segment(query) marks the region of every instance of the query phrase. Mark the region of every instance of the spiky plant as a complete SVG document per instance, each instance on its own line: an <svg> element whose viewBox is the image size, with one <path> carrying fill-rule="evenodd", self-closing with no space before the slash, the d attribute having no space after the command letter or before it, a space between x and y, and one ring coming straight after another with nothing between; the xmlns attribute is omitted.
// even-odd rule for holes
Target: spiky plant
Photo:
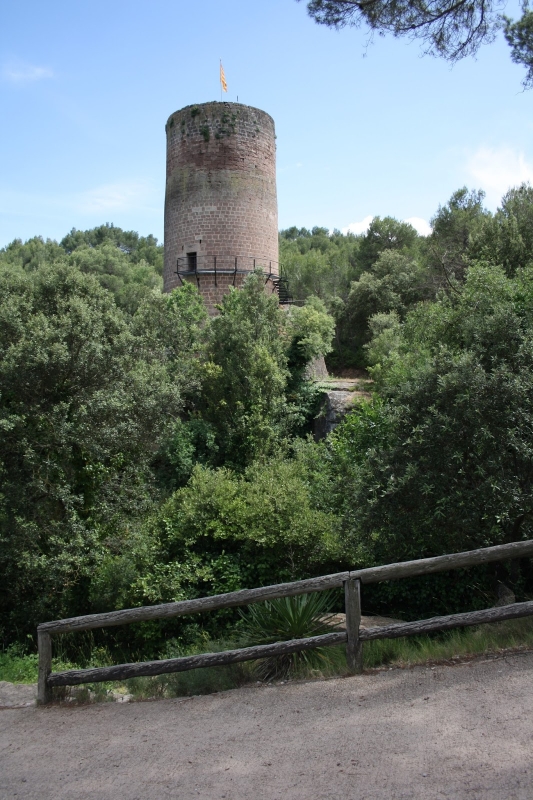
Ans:
<svg viewBox="0 0 533 800"><path fill-rule="evenodd" d="M242 632L251 644L257 645L321 635L332 631L331 619L332 615L331 609L334 599L334 592L324 592L277 599L252 606L245 612L239 611L242 621ZM307 670L323 668L330 663L328 648L318 647L313 649L267 658L257 662L256 673L262 680L283 679Z"/></svg>

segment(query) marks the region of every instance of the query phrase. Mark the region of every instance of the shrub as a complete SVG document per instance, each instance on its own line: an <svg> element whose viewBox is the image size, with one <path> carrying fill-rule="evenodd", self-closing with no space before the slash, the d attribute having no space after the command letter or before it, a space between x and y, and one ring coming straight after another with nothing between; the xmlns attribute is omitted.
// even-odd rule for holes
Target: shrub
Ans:
<svg viewBox="0 0 533 800"><path fill-rule="evenodd" d="M245 612L240 612L242 623L242 633L252 644L259 645L317 636L332 632L331 617L331 608L334 602L334 592L323 592L282 598L269 602L253 605ZM305 669L316 669L329 664L328 648L318 647L313 649L262 659L256 666L256 674L264 680L292 677Z"/></svg>

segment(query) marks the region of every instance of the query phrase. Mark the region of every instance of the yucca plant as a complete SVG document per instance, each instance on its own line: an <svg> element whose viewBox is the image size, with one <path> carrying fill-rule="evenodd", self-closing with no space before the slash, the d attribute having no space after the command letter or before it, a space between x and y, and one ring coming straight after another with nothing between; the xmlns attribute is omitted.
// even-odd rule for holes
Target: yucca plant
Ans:
<svg viewBox="0 0 533 800"><path fill-rule="evenodd" d="M257 645L321 635L332 631L332 614L331 610L334 600L334 592L324 592L277 599L252 606L245 612L239 611L242 621L242 633L250 644ZM311 650L307 650L264 659L258 662L255 670L258 677L264 680L281 679L300 674L307 670L324 668L330 664L329 648L319 647Z"/></svg>

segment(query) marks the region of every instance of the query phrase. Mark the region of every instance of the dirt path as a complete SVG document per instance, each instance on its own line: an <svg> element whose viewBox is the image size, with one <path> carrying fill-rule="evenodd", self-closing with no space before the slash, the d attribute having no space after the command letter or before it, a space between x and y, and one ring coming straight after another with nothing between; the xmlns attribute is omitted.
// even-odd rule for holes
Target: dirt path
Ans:
<svg viewBox="0 0 533 800"><path fill-rule="evenodd" d="M117 705L7 709L0 711L0 798L52 800L197 800L324 800L328 798L356 800L432 799L475 800L533 800L533 652L457 665L387 671L351 678L243 689L204 697Z"/></svg>

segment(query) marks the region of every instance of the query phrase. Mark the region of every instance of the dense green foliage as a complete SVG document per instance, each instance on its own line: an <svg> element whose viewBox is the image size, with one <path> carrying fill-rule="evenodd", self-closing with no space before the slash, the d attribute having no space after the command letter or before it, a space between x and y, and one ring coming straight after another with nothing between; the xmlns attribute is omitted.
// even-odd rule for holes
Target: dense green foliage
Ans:
<svg viewBox="0 0 533 800"><path fill-rule="evenodd" d="M291 292L297 303L304 302L314 296L320 298L336 322L336 327L333 350L327 363L334 368L367 366L363 347L370 337L369 319L373 314L403 309L432 293L432 285L420 256L422 240L412 226L389 217L375 217L365 234L357 237L351 234L344 236L338 230L329 235L326 229L314 227L312 231L293 228L280 232L280 259L283 264L284 275L288 278Z"/></svg>
<svg viewBox="0 0 533 800"><path fill-rule="evenodd" d="M153 236L143 237L132 231L127 232L110 225L104 225L86 232L73 229L60 243L35 237L23 244L21 240L15 240L1 252L0 263L27 272L36 270L48 265L63 263L96 277L101 286L111 292L118 306L133 314L149 289L162 289L163 249Z"/></svg>
<svg viewBox="0 0 533 800"><path fill-rule="evenodd" d="M379 497L371 491L365 506L366 527L386 533L389 517L403 518L410 531L409 540L398 531L396 547L403 556L425 547L433 551L439 546L448 551L532 536L533 382L533 275L531 268L520 270L514 278L507 278L500 267L484 264L471 265L461 292L443 296L437 304L415 310L409 315L395 349L391 349L381 365L380 382L394 417L395 434L388 451L380 451L379 466L368 460L369 477L378 468L381 488Z"/></svg>
<svg viewBox="0 0 533 800"><path fill-rule="evenodd" d="M524 185L507 193L497 214L491 215L483 206L484 192L469 190L465 187L453 193L449 201L438 209L431 221L432 231L428 237L419 236L412 226L389 217L375 217L364 235L356 236L335 231L330 236L324 228L310 230L293 228L280 232L280 258L293 295L298 303L313 295L320 297L336 322L333 352L328 357L328 365L336 370L348 367L365 368L370 365L367 346L375 331L377 315L391 315L390 319L404 319L408 311L424 300L435 300L439 291L453 292L464 280L471 259L482 259L491 263L504 265L509 272L526 263L531 254L531 187ZM381 316L379 324L386 324Z"/></svg>
<svg viewBox="0 0 533 800"><path fill-rule="evenodd" d="M428 238L390 217L375 218L364 236L292 228L281 233L282 260L298 303L286 311L264 292L264 277L252 274L242 289L229 291L216 318L210 320L196 288L189 284L163 296L159 276L161 251L154 240L107 226L83 233L74 231L61 242L15 242L0 252L0 609L3 641L25 643L39 621L56 617L203 596L360 566L439 554L533 537L533 189L526 185L508 191L495 215L485 211L482 193L460 189L436 212ZM365 588L365 610L415 617L492 604L499 579L523 597L533 591L531 562ZM95 634L82 646L67 642L64 657L78 659L96 645L109 655L151 657L193 647L239 621L229 609L207 618L151 623ZM309 363L320 354L339 366L367 366L374 381L373 398L360 403L323 442L308 439L321 391L307 376Z"/></svg>
<svg viewBox="0 0 533 800"><path fill-rule="evenodd" d="M218 453L217 462L239 467L249 463L259 456L271 454L288 429L289 415L284 389L288 378L287 360L284 344L280 334L283 323L283 314L274 295L268 296L263 289L264 280L260 274L251 276L241 292L232 292L224 297L220 315L213 320L212 327L213 332L205 376L203 398L205 419L213 425Z"/></svg>
<svg viewBox="0 0 533 800"><path fill-rule="evenodd" d="M303 574L313 561L320 563L335 550L332 520L310 507L301 473L281 456L311 416L313 394L304 372L310 359L328 350L333 323L317 299L286 315L265 292L259 276L252 276L243 290L226 296L220 316L211 323L196 288L188 284L165 296L159 286L160 249L154 240L105 226L85 233L74 231L59 245L36 238L27 243L14 242L0 253L0 423L1 439L0 552L2 629L6 640L23 639L40 620L137 603L196 595L220 588L276 579L279 574ZM241 493L245 499L221 546L216 535L211 548L205 549L205 529L192 533L193 521L238 512L233 505L215 510L215 495L225 500ZM277 455L277 459L262 476L257 461ZM203 498L190 519L181 507ZM266 492L274 493L272 516L265 512ZM294 551L285 567L280 559L286 545ZM287 491L303 513L296 519L291 505ZM279 487L262 481L279 473Z"/></svg>
<svg viewBox="0 0 533 800"><path fill-rule="evenodd" d="M244 587L300 578L329 564L335 564L342 554L334 515L313 508L306 485L308 476L305 465L280 457L269 461L254 463L241 475L224 468L214 469L197 465L187 485L176 491L147 519L142 532L132 531L125 536L120 551L110 552L95 571L92 584L93 602L98 609L174 600L232 591Z"/></svg>
<svg viewBox="0 0 533 800"><path fill-rule="evenodd" d="M1 463L2 489L0 527L1 537L2 605L15 615L13 624L24 627L40 616L63 614L84 605L84 581L93 571L104 535L146 510L152 444L181 407L181 388L170 367L168 354L163 345L147 348L141 335L136 336L110 294L101 289L95 279L60 263L23 274L8 269L0 274L0 423L2 434Z"/></svg>
<svg viewBox="0 0 533 800"><path fill-rule="evenodd" d="M340 518L341 540L357 563L370 565L491 545L533 536L533 412L533 375L531 368L533 325L533 250L530 225L533 202L532 188L525 185L509 191L494 216L484 210L482 194L461 189L439 210L432 221L433 233L407 254L392 248L380 254L369 270L353 281L343 312L345 321L351 311L352 353L358 341L375 382L376 394L371 402L359 405L324 443L299 448L298 455L313 473L312 496L318 507ZM533 589L531 567L514 565L511 573L499 567L414 581L365 591L371 604L389 613L440 613L474 604L486 605L499 575L520 591Z"/></svg>

